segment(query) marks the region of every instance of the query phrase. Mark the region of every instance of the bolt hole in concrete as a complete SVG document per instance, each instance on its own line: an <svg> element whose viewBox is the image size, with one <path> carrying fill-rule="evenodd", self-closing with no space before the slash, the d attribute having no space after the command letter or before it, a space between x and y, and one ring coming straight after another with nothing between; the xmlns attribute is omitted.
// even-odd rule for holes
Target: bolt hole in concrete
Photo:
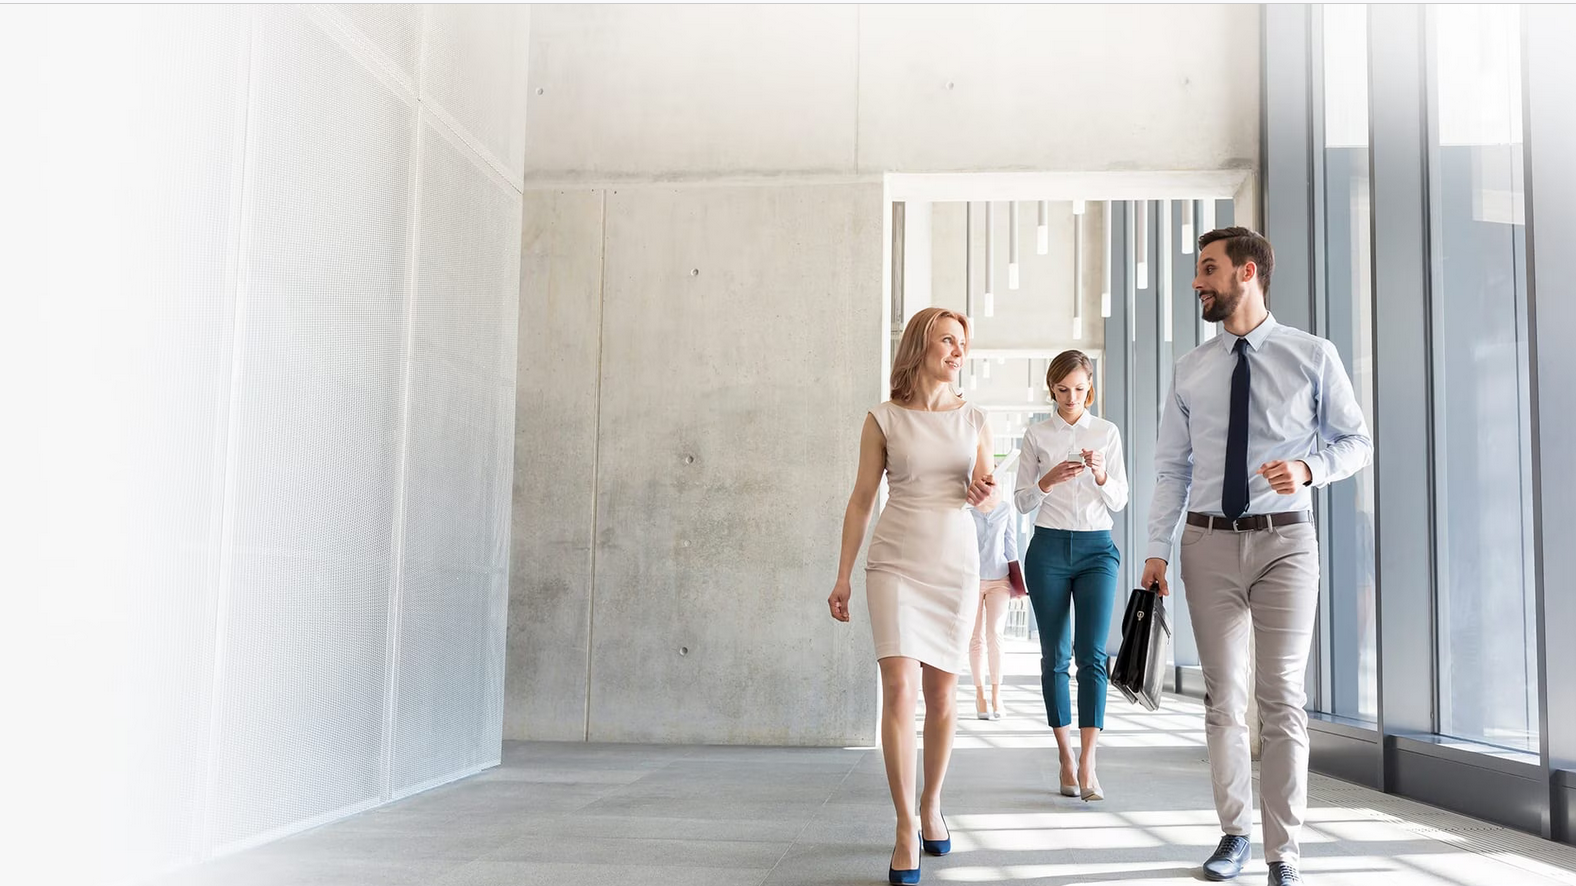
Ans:
<svg viewBox="0 0 1576 886"><path fill-rule="evenodd" d="M545 89L540 87L536 89L536 94L540 95L544 94L545 90Z"/></svg>
<svg viewBox="0 0 1576 886"><path fill-rule="evenodd" d="M692 465L696 458L692 455L686 455L683 462L687 465Z"/></svg>
<svg viewBox="0 0 1576 886"><path fill-rule="evenodd" d="M696 269L692 269L691 274L693 276L698 276L700 272L698 268L694 268Z"/></svg>
<svg viewBox="0 0 1576 886"><path fill-rule="evenodd" d="M688 653L688 647L680 647L679 652L680 656L686 656Z"/></svg>
<svg viewBox="0 0 1576 886"><path fill-rule="evenodd" d="M949 80L946 84L946 89L951 90L955 89L955 82Z"/></svg>

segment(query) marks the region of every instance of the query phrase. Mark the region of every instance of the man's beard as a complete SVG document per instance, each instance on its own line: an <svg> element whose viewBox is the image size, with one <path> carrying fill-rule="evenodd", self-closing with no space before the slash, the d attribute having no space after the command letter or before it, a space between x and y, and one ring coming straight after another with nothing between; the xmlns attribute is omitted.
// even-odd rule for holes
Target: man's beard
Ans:
<svg viewBox="0 0 1576 886"><path fill-rule="evenodd" d="M1242 289L1239 285L1231 292L1217 292L1213 294L1212 302L1208 306L1203 308L1202 317L1207 322L1220 322L1230 317L1234 312L1242 297Z"/></svg>

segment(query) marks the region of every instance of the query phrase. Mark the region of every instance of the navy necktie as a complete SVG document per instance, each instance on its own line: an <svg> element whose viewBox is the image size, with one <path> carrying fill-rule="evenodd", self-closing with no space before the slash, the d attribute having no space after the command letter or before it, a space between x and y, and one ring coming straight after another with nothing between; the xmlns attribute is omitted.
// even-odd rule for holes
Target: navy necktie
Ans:
<svg viewBox="0 0 1576 886"><path fill-rule="evenodd" d="M1222 491L1222 512L1227 519L1234 519L1246 512L1249 500L1247 461L1249 391L1251 378L1246 339L1242 337L1236 344L1237 363L1232 377L1231 402Z"/></svg>

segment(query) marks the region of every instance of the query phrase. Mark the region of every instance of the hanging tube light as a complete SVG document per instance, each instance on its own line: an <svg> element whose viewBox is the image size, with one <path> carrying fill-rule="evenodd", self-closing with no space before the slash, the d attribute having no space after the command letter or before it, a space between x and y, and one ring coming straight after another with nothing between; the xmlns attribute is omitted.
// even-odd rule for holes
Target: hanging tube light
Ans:
<svg viewBox="0 0 1576 886"><path fill-rule="evenodd" d="M1133 259L1129 266L1132 270L1134 279L1129 281L1126 291L1128 297L1124 321L1130 334L1130 342L1136 342L1136 292L1141 284L1136 282L1136 272L1139 264L1135 247ZM1127 230L1129 243L1136 243L1138 235L1138 228L1137 217L1139 210L1138 202L1133 202L1127 216Z"/></svg>
<svg viewBox="0 0 1576 886"><path fill-rule="evenodd" d="M1198 227L1201 236L1215 229L1216 221L1216 204L1214 198L1205 198L1200 205L1200 218ZM1217 332L1217 324L1203 321L1201 314L1199 320L1200 324L1201 340L1205 341L1212 340Z"/></svg>
<svg viewBox="0 0 1576 886"><path fill-rule="evenodd" d="M1149 244L1147 238L1149 225L1148 212L1148 200L1135 202L1135 231L1134 244L1136 289L1148 289L1148 265L1147 261Z"/></svg>
<svg viewBox="0 0 1576 886"><path fill-rule="evenodd" d="M1162 305L1162 338L1164 342L1173 342L1173 312L1174 308L1172 295L1173 259L1171 237L1171 201L1163 199L1160 203L1160 249L1161 263L1158 290Z"/></svg>
<svg viewBox="0 0 1576 886"><path fill-rule="evenodd" d="M1008 289L1015 291L1019 289L1019 234L1018 205L1017 201L1009 201L1009 208L1008 285Z"/></svg>
<svg viewBox="0 0 1576 886"><path fill-rule="evenodd" d="M995 219L993 202L986 202L985 244L985 266L984 317L994 317L994 291L995 287L994 260L994 237Z"/></svg>
<svg viewBox="0 0 1576 886"><path fill-rule="evenodd" d="M1072 316L1073 340L1081 340L1083 333L1082 310L1082 262L1083 252L1082 239L1083 215L1075 212L1073 220L1073 241Z"/></svg>
<svg viewBox="0 0 1576 886"><path fill-rule="evenodd" d="M972 251L973 203L965 201L965 254L964 293L965 314L972 329L975 319L972 291Z"/></svg>
<svg viewBox="0 0 1576 886"><path fill-rule="evenodd" d="M1101 318L1110 318L1111 311L1112 245L1112 211L1115 204L1111 201L1105 201L1103 218L1104 234L1104 244L1102 252L1104 266L1101 287Z"/></svg>

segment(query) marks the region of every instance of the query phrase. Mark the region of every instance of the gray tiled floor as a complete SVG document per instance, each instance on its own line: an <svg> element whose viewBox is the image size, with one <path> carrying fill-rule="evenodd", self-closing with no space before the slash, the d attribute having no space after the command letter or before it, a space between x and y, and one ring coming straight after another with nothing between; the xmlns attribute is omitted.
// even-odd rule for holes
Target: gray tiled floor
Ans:
<svg viewBox="0 0 1576 886"><path fill-rule="evenodd" d="M894 822L879 751L872 749L739 748L507 743L503 765L482 775L163 879L157 886L572 886L636 881L652 886L792 886L883 883ZM1172 699L1160 714L1144 714L1113 695L1099 763L1108 800L1091 804L1057 795L1054 743L1043 722L1034 655L1019 644L1007 662L1006 719L990 723L972 719L972 697L966 699L944 801L956 848L947 859L925 859L924 878L929 883L1142 884L1153 886L1199 883L1198 864L1218 839L1205 761L1200 706L1188 699ZM1304 873L1318 886L1538 886L1576 883L1576 852L1519 835L1447 827L1431 809L1314 777L1304 838ZM1263 883L1264 864L1255 860L1241 882Z"/></svg>

